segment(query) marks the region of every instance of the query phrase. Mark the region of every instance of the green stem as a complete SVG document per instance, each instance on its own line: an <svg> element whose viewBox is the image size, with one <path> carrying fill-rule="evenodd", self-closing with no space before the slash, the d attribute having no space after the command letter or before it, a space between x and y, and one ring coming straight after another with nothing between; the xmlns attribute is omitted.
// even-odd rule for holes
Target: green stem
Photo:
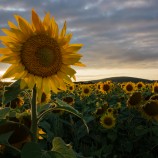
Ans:
<svg viewBox="0 0 158 158"><path fill-rule="evenodd" d="M4 94L5 92L5 86L3 87L2 98L2 108L5 108L4 100L5 100Z"/></svg>
<svg viewBox="0 0 158 158"><path fill-rule="evenodd" d="M31 106L31 130L33 138L33 142L37 142L37 112L36 97L36 84L33 89L32 103Z"/></svg>

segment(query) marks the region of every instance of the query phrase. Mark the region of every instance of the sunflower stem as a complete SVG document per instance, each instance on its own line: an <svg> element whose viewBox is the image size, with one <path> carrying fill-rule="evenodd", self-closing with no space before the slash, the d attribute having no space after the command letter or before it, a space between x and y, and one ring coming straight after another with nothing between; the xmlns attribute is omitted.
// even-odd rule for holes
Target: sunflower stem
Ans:
<svg viewBox="0 0 158 158"><path fill-rule="evenodd" d="M37 142L37 112L36 97L36 84L33 89L32 103L31 106L31 129L33 140L33 142Z"/></svg>

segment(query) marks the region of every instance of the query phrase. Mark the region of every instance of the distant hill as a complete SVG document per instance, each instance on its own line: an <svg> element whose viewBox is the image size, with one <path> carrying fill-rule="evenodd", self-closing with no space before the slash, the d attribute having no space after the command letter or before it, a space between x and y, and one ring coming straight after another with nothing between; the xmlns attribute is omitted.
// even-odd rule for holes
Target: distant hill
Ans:
<svg viewBox="0 0 158 158"><path fill-rule="evenodd" d="M84 81L80 83L90 83L104 82L108 80L111 80L113 82L129 82L130 81L136 83L141 81L145 83L150 83L155 81L156 80L151 80L139 78L133 77L123 76L119 76L121 77L113 77L107 78L96 80L86 81L84 82Z"/></svg>

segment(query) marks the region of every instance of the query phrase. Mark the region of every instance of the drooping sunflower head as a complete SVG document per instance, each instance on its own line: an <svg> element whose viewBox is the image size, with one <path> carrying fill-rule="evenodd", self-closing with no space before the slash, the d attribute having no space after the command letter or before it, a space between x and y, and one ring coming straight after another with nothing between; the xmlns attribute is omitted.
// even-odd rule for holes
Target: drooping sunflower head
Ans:
<svg viewBox="0 0 158 158"><path fill-rule="evenodd" d="M22 97L18 96L18 97L14 99L6 105L6 107L10 107L14 109L20 107L24 104L24 99Z"/></svg>
<svg viewBox="0 0 158 158"><path fill-rule="evenodd" d="M100 121L101 125L105 128L110 129L114 127L116 123L116 120L113 115L109 114L104 114L100 119Z"/></svg>
<svg viewBox="0 0 158 158"><path fill-rule="evenodd" d="M132 93L129 97L127 101L127 107L132 108L136 108L140 106L143 100L141 99L143 99L142 96L141 92L137 91L136 91Z"/></svg>
<svg viewBox="0 0 158 158"><path fill-rule="evenodd" d="M156 95L152 95L150 98L150 100L158 100L158 94L154 94Z"/></svg>
<svg viewBox="0 0 158 158"><path fill-rule="evenodd" d="M156 83L153 83L152 88L152 92L154 93L158 93L158 82L154 82Z"/></svg>
<svg viewBox="0 0 158 158"><path fill-rule="evenodd" d="M1 62L12 64L8 69L3 76L5 78L22 79L20 85L22 89L26 86L31 89L36 85L39 93L41 91L47 93L51 90L56 93L59 91L57 89L66 90L65 82L71 82L71 78L75 79L75 75L76 71L70 67L72 66L70 65L85 66L79 61L82 56L76 52L82 47L82 44L69 44L72 34L66 34L66 21L60 33L58 26L53 17L50 16L50 13L46 13L46 14L43 20L41 20L36 12L32 9L32 22L30 23L26 20L20 16L16 15L15 16L18 26L9 21L8 24L11 29L1 29L7 36L1 36L0 39L5 48L0 48L0 54L4 54L0 59Z"/></svg>
<svg viewBox="0 0 158 158"><path fill-rule="evenodd" d="M158 116L158 101L156 100L151 100L147 101L142 107L142 110L141 110L144 117L148 119L149 120L151 120Z"/></svg>
<svg viewBox="0 0 158 158"><path fill-rule="evenodd" d="M65 98L64 96L62 100L68 104L72 106L73 106L73 105L75 101L73 97L71 96L66 96Z"/></svg>

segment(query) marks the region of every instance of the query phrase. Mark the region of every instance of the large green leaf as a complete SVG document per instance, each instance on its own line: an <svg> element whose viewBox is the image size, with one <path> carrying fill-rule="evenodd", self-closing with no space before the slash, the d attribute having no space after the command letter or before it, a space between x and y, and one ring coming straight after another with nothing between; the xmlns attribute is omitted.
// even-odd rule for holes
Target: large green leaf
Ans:
<svg viewBox="0 0 158 158"><path fill-rule="evenodd" d="M56 101L56 103L59 105L57 106L53 109L68 111L66 112L72 113L72 114L77 116L77 117L81 118L85 126L86 126L87 132L89 132L89 129L87 125L85 120L83 119L83 115L80 113L74 108L65 102L57 98Z"/></svg>
<svg viewBox="0 0 158 158"><path fill-rule="evenodd" d="M11 136L14 131L10 131L10 132L0 134L0 144L9 145L9 144L8 140L10 136Z"/></svg>
<svg viewBox="0 0 158 158"><path fill-rule="evenodd" d="M21 154L21 158L76 158L76 156L72 149L68 147L65 143L60 137L56 137L55 139L54 137L53 143L53 147L52 151L48 151L42 150L41 149L39 145L39 144L32 142L30 142L24 145L24 147L22 149Z"/></svg>
<svg viewBox="0 0 158 158"><path fill-rule="evenodd" d="M6 85L5 90L2 102L3 102L4 106L5 105L17 97L19 93L23 91L25 89L20 89L20 81L22 80L18 80L16 81L9 86L7 86Z"/></svg>
<svg viewBox="0 0 158 158"><path fill-rule="evenodd" d="M52 144L53 142L53 147L52 149L53 153L57 156L54 158L76 158L76 156L74 152L71 147L67 146L63 140L59 137L56 137L54 138Z"/></svg>
<svg viewBox="0 0 158 158"><path fill-rule="evenodd" d="M135 130L135 135L138 136L142 136L148 133L150 129L147 128L141 125L140 125L136 127Z"/></svg>
<svg viewBox="0 0 158 158"><path fill-rule="evenodd" d="M82 114L80 113L75 109L71 106L65 102L57 98L56 101L57 105L54 107L45 111L41 114L39 115L38 120L38 124L42 118L50 112L56 110L61 110L66 111L73 114L74 115L82 119L83 122L86 127L86 128L89 133L89 130L85 120L83 118Z"/></svg>
<svg viewBox="0 0 158 158"><path fill-rule="evenodd" d="M23 148L22 149L21 154L21 158L41 158L42 154L42 151L40 147L37 143L32 142L28 142L30 143L25 144Z"/></svg>
<svg viewBox="0 0 158 158"><path fill-rule="evenodd" d="M9 113L10 112L10 108L8 107L4 107L6 108L1 108L0 111L0 119L2 119L6 118L6 117Z"/></svg>

